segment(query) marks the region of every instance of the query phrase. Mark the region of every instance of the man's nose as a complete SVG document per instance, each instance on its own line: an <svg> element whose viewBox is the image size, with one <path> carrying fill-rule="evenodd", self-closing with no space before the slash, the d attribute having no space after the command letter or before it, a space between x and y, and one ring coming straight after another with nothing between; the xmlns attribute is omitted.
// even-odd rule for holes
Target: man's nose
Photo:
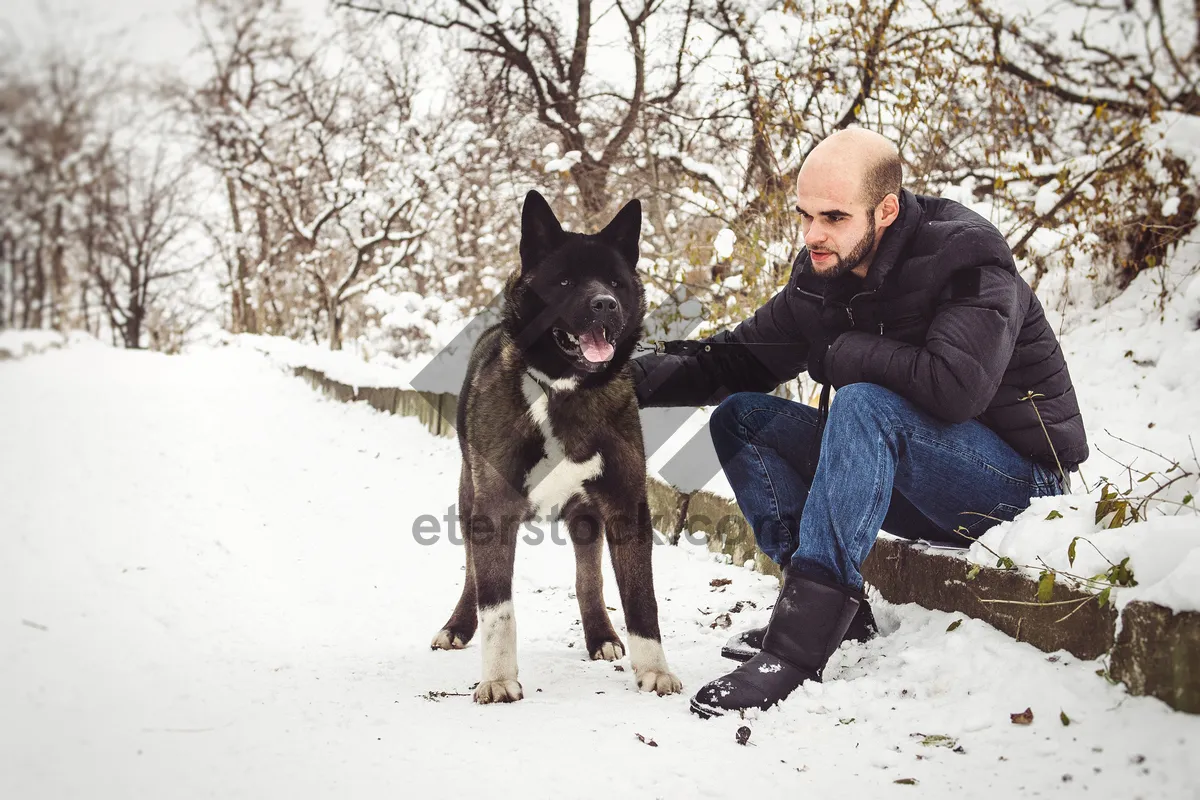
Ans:
<svg viewBox="0 0 1200 800"><path fill-rule="evenodd" d="M813 222L805 233L804 238L806 245L811 246L824 242L827 237L823 227Z"/></svg>

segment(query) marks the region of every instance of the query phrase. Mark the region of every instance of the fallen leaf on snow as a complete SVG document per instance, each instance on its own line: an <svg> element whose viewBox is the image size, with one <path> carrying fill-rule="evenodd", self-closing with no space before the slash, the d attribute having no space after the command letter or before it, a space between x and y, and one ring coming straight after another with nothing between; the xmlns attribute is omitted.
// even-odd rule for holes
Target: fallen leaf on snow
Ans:
<svg viewBox="0 0 1200 800"><path fill-rule="evenodd" d="M1031 725L1034 716L1031 708L1027 708L1022 712L1010 714L1011 722L1018 725Z"/></svg>

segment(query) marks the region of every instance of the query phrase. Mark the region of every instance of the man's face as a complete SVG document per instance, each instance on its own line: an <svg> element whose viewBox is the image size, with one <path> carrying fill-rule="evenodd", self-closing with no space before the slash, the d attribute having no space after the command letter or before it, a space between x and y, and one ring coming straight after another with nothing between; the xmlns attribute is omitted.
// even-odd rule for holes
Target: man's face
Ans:
<svg viewBox="0 0 1200 800"><path fill-rule="evenodd" d="M807 176L802 173L797 188L797 210L800 215L804 240L811 258L814 272L823 278L835 278L860 267L858 274L865 275L865 270L874 254L878 238L873 209L863 202L858 182L839 176Z"/></svg>

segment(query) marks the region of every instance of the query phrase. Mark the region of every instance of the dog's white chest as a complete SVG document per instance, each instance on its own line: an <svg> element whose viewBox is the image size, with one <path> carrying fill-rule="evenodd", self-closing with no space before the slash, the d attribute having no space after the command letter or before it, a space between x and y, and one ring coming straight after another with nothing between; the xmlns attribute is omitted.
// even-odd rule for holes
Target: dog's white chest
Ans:
<svg viewBox="0 0 1200 800"><path fill-rule="evenodd" d="M567 457L561 442L554 434L550 423L548 409L549 395L531 376L525 375L522 385L523 394L529 405L529 416L537 426L545 439L545 455L530 471L526 477L525 489L536 517L544 518L548 512L560 513L566 502L576 495L583 493L583 482L597 477L603 473L603 458L598 452L583 462L572 461ZM567 390L575 387L573 382L554 385L554 389Z"/></svg>

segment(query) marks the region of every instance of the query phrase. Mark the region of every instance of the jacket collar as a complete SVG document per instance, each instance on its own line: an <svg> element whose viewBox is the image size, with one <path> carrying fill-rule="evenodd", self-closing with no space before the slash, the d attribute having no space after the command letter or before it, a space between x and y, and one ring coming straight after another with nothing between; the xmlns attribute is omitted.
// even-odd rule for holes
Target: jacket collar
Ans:
<svg viewBox="0 0 1200 800"><path fill-rule="evenodd" d="M924 215L923 210L915 195L907 189L901 189L899 216L884 233L865 280L864 289L875 290L879 288L900 259L914 235L920 228Z"/></svg>

